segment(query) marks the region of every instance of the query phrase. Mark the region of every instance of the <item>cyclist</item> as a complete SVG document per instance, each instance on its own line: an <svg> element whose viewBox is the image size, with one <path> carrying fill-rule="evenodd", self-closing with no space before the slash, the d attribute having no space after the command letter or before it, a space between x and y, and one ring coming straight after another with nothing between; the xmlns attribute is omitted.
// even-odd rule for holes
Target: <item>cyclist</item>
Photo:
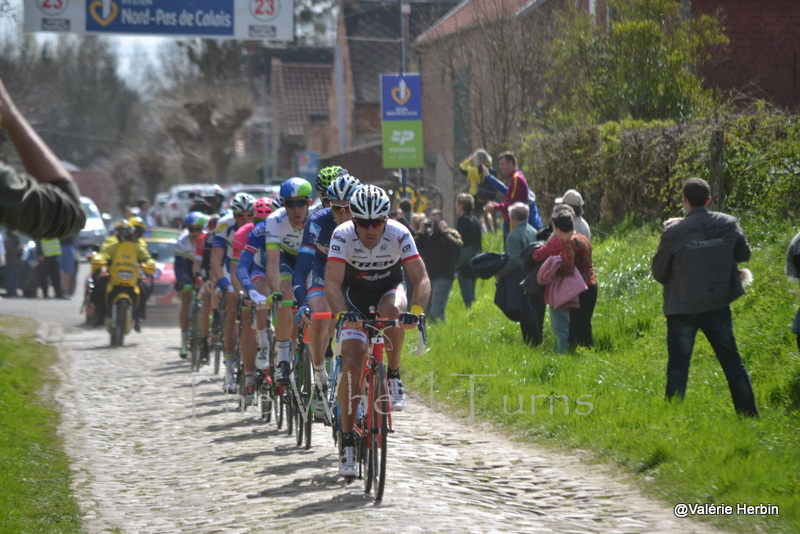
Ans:
<svg viewBox="0 0 800 534"><path fill-rule="evenodd" d="M197 211L209 215L221 214L221 207L225 194L221 186L214 184L203 191L200 196L201 200L198 197L189 208L189 212Z"/></svg>
<svg viewBox="0 0 800 534"><path fill-rule="evenodd" d="M191 335L191 325L189 321L189 310L192 303L193 293L196 277L193 267L197 242L205 227L208 218L205 214L198 212L190 212L184 219L184 226L185 232L178 237L175 249L174 271L176 279L175 287L180 295L181 303L179 315L179 323L182 334L179 354L181 358L186 358ZM205 354L208 354L207 348L208 340L204 339Z"/></svg>
<svg viewBox="0 0 800 534"><path fill-rule="evenodd" d="M266 297L257 291L252 293L243 281L239 271L240 265L249 273L252 268L252 263L241 264L241 260L250 237L257 224L263 227L263 222L273 211L271 199L266 197L255 200L253 210L253 222L243 226L236 232L233 248L233 258L231 264L231 271L236 273L240 284L249 296L244 298L257 305L257 321L262 320L253 329L251 310L248 306L242 309L242 338L240 342L243 368L245 380L243 395L245 402L253 403L256 387L255 364L257 349L268 359L269 344L266 328ZM261 291L268 292L265 275L262 269L255 277ZM256 335L259 329L261 335Z"/></svg>
<svg viewBox="0 0 800 534"><path fill-rule="evenodd" d="M293 296L292 287L292 275L302 239L302 234L311 202L312 185L302 178L294 177L287 180L281 185L279 194L284 206L277 210L267 219L266 228L267 276L270 287L281 292L282 298ZM290 306L282 305L278 312L278 320L275 337L277 352L276 375L274 379L277 385L285 386L289 384L292 357L291 340L294 325Z"/></svg>
<svg viewBox="0 0 800 534"><path fill-rule="evenodd" d="M200 278L204 287L202 294L201 331L204 341L201 347L201 361L208 361L210 353L209 330L209 317L213 307L217 320L216 312L217 302L210 267L210 262L214 233L218 216L210 215L207 222L207 230L198 237L192 270L195 276Z"/></svg>
<svg viewBox="0 0 800 534"><path fill-rule="evenodd" d="M232 214L221 218L217 223L213 243L210 263L212 272L216 280L217 287L221 292L230 290L233 281L233 290L237 292L241 289L238 278L231 279L230 272L230 261L232 254L232 246L236 231L242 226L252 222L253 197L246 193L237 193L231 203ZM223 333L225 348L225 361L226 371L223 389L229 393L236 393L235 373L237 360L236 350L238 339L236 324L237 299L233 298L225 298L226 318Z"/></svg>
<svg viewBox="0 0 800 534"><path fill-rule="evenodd" d="M345 171L332 182L327 189L326 195L331 206L314 212L307 220L303 233L303 237L293 275L292 284L298 311L295 318L298 324L308 322L307 314L312 311L316 313L330 312L324 290L324 275L331 235L339 224L351 220L350 199L355 191L361 187L360 181ZM331 321L327 319L316 319L311 323L310 346L317 387L313 399L315 412L323 415L328 382L328 376L324 365L326 349L329 345Z"/></svg>
<svg viewBox="0 0 800 534"><path fill-rule="evenodd" d="M240 258L236 272L242 286L248 294L251 300L258 306L256 321L256 338L258 350L255 360L255 367L263 371L269 366L269 339L267 331L267 323L266 296L272 292L267 280L266 273L266 219L275 211L276 203L270 198L264 197L256 200L254 207L254 219L257 223L249 234L248 239ZM245 361L246 390L248 385L247 376L248 369L252 373L253 367L252 363Z"/></svg>
<svg viewBox="0 0 800 534"><path fill-rule="evenodd" d="M333 232L326 268L324 289L331 308L344 322L341 337L343 372L338 394L342 415L343 448L339 468L340 476L351 477L356 475L356 462L353 425L358 402L358 383L363 366L368 341L366 332L359 328L359 319L366 317L370 306L375 306L378 317L401 320L402 328L391 328L386 330L387 375L392 410L401 411L405 405L405 396L399 370L405 330L415 328L430 296L430 282L424 265L409 230L399 222L389 219L390 201L385 191L375 185L366 185L354 193L350 202L352 221L342 224ZM409 313L405 312L408 304L404 281L404 270L414 286L413 302Z"/></svg>
<svg viewBox="0 0 800 534"><path fill-rule="evenodd" d="M338 176L349 175L346 170L339 166L329 166L320 170L317 176L315 184L315 188L320 199L321 203L314 211L330 207L330 202L328 197L327 190L330 185Z"/></svg>

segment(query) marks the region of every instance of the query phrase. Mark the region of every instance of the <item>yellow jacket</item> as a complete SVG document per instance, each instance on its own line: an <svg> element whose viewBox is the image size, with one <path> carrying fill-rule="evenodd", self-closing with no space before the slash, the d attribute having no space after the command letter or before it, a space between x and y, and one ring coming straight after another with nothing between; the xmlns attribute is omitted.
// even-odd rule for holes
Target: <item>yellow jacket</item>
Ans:
<svg viewBox="0 0 800 534"><path fill-rule="evenodd" d="M473 196L477 194L479 185L483 179L479 170L478 167L473 166L470 161L470 158L467 158L460 163L459 168L465 176L469 184L469 193Z"/></svg>
<svg viewBox="0 0 800 534"><path fill-rule="evenodd" d="M93 269L97 269L107 264L115 257L119 241L116 236L112 236L104 241L99 252L94 255L91 260ZM150 255L145 241L141 239L136 240L137 252L137 259L140 263L145 273L152 274L155 272L156 268L155 262Z"/></svg>

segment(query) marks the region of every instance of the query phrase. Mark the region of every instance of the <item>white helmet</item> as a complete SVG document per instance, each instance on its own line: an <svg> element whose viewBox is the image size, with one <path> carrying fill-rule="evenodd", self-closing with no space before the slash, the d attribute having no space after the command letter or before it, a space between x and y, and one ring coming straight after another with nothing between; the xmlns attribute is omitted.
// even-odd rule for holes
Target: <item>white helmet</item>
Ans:
<svg viewBox="0 0 800 534"><path fill-rule="evenodd" d="M232 199L230 207L233 213L253 213L254 197L246 192L239 192Z"/></svg>
<svg viewBox="0 0 800 534"><path fill-rule="evenodd" d="M380 219L386 217L390 212L390 201L385 191L379 187L370 184L362 187L355 192L352 196L350 206L353 217L361 219Z"/></svg>
<svg viewBox="0 0 800 534"><path fill-rule="evenodd" d="M327 195L330 200L345 201L350 200L352 196L362 185L358 179L348 174L344 174L336 178L327 188Z"/></svg>

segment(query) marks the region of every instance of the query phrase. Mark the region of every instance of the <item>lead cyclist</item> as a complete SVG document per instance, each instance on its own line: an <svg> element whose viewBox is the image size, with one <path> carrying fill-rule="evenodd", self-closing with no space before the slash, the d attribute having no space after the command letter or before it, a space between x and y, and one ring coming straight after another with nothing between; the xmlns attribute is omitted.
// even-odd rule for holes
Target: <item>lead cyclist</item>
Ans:
<svg viewBox="0 0 800 534"><path fill-rule="evenodd" d="M356 458L353 425L359 397L358 384L365 359L368 339L365 331L360 328L359 319L366 318L370 305L375 307L380 318L400 319L402 326L386 329L387 374L392 411L401 411L405 406L405 394L400 375L400 362L405 330L415 329L430 296L430 280L409 230L399 222L389 219L390 201L385 191L373 185L366 185L353 194L350 204L353 219L337 227L332 236L326 268L324 288L331 310L344 320L341 336L341 346L343 370L338 396L342 411L342 453L338 472L345 477L356 476ZM410 312L406 312L408 302L404 280L404 270L415 287Z"/></svg>

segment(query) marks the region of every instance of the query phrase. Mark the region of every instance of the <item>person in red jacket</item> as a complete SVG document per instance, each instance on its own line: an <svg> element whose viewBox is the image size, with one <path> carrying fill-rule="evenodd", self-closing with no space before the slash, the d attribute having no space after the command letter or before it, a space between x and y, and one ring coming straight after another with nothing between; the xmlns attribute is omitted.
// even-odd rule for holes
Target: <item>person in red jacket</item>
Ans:
<svg viewBox="0 0 800 534"><path fill-rule="evenodd" d="M485 211L499 211L503 218L503 235L504 243L509 231L509 218L508 209L513 203L520 202L528 206L529 190L528 184L522 172L517 166L516 158L512 152L507 151L500 154L499 159L499 165L501 173L506 176L508 183L508 187L503 202L499 203L488 203L484 208Z"/></svg>

